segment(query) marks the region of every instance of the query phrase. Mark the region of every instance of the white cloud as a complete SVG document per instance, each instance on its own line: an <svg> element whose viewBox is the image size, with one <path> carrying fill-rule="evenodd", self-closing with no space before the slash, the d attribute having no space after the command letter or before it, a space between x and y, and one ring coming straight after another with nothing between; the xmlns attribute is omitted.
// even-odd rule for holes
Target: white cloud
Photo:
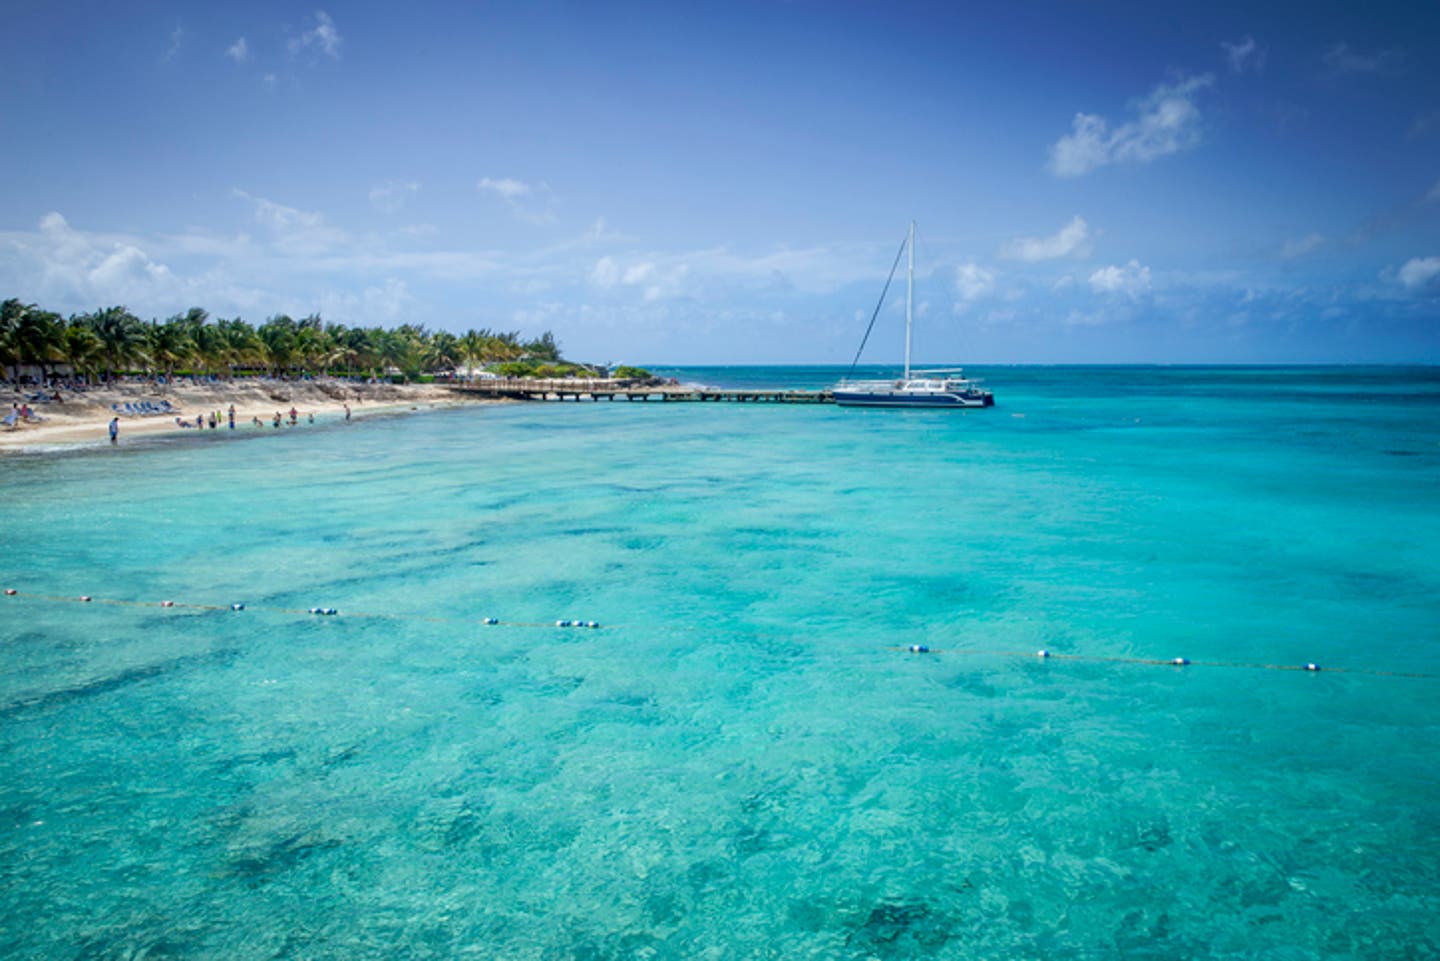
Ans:
<svg viewBox="0 0 1440 961"><path fill-rule="evenodd" d="M1294 238L1286 240L1281 249L1281 257L1285 259L1295 259L1309 254L1323 246L1326 242L1326 238L1321 234L1312 232L1301 238Z"/></svg>
<svg viewBox="0 0 1440 961"><path fill-rule="evenodd" d="M609 288L618 284L620 280L620 269L612 257L604 256L597 260L590 274L590 278L593 283L603 288Z"/></svg>
<svg viewBox="0 0 1440 961"><path fill-rule="evenodd" d="M242 36L226 49L225 56L238 64L245 64L250 58L246 37Z"/></svg>
<svg viewBox="0 0 1440 961"><path fill-rule="evenodd" d="M1088 225L1084 219L1077 215L1056 233L1048 237L1024 237L1011 239L1002 248L1002 256L1029 262L1034 262L1071 256L1084 256L1090 252L1090 233Z"/></svg>
<svg viewBox="0 0 1440 961"><path fill-rule="evenodd" d="M655 264L648 262L643 262L631 266L625 272L622 279L623 284L640 284L655 273Z"/></svg>
<svg viewBox="0 0 1440 961"><path fill-rule="evenodd" d="M1406 262L1398 271L1398 280L1406 287L1412 289L1420 289L1429 287L1440 278L1440 256L1430 256L1413 258Z"/></svg>
<svg viewBox="0 0 1440 961"><path fill-rule="evenodd" d="M1123 266L1113 265L1098 269L1089 277L1089 283L1095 292L1105 294L1123 294L1134 297L1150 289L1150 269L1141 265L1133 259Z"/></svg>
<svg viewBox="0 0 1440 961"><path fill-rule="evenodd" d="M386 213L395 213L402 209L410 197L420 190L420 184L416 182L387 181L372 187L369 192L369 200L376 209Z"/></svg>
<svg viewBox="0 0 1440 961"><path fill-rule="evenodd" d="M320 213L303 210L251 195L243 190L237 188L232 191L233 196L252 203L254 220L269 229L272 242L277 250L291 256L314 256L333 253L349 246L352 239L346 232L327 224Z"/></svg>
<svg viewBox="0 0 1440 961"><path fill-rule="evenodd" d="M59 212L50 212L39 221L37 233L13 235L0 245L0 278L11 290L23 284L37 300L92 309L98 305L146 299L157 293L175 297L181 287L169 266L154 259L132 237L89 234L73 229Z"/></svg>
<svg viewBox="0 0 1440 961"><path fill-rule="evenodd" d="M177 25L170 34L170 44L166 51L162 56L161 62L170 62L177 56L183 45L186 37L186 32L182 26Z"/></svg>
<svg viewBox="0 0 1440 961"><path fill-rule="evenodd" d="M323 10L317 10L314 15L315 25L310 29L291 39L289 43L289 49L292 55L297 55L307 50L317 50L334 59L339 59L342 39L332 17Z"/></svg>
<svg viewBox="0 0 1440 961"><path fill-rule="evenodd" d="M1342 73L1372 73L1385 72L1399 66L1404 58L1399 50L1389 49L1367 54L1352 50L1347 43L1341 42L1330 46L1323 55L1324 62L1335 71Z"/></svg>
<svg viewBox="0 0 1440 961"><path fill-rule="evenodd" d="M484 177L477 184L478 190L491 192L508 201L512 201L531 194L533 188L525 182L511 178L496 178Z"/></svg>
<svg viewBox="0 0 1440 961"><path fill-rule="evenodd" d="M607 255L598 259L589 272L589 280L594 286L604 289L639 288L644 301L653 301L674 296L681 292L690 273L689 264L677 261L663 266L652 260L642 260L623 266L613 257Z"/></svg>
<svg viewBox="0 0 1440 961"><path fill-rule="evenodd" d="M1237 43L1221 42L1231 69L1235 74L1243 74L1249 71L1259 73L1263 71L1266 57L1266 50L1260 47L1253 37L1247 34Z"/></svg>
<svg viewBox="0 0 1440 961"><path fill-rule="evenodd" d="M962 300L967 302L972 301L992 293L995 287L995 273L993 269L987 268L971 261L960 265L956 270L956 286Z"/></svg>
<svg viewBox="0 0 1440 961"><path fill-rule="evenodd" d="M556 218L552 208L554 203L553 193L546 183L531 184L514 178L492 178L487 176L477 182L477 190L492 194L500 199L508 206L515 217L526 222L539 225L552 223Z"/></svg>
<svg viewBox="0 0 1440 961"><path fill-rule="evenodd" d="M1161 84L1132 106L1138 117L1111 130L1105 118L1098 115L1079 113L1074 118L1072 131L1051 146L1050 170L1062 178L1080 176L1104 165L1118 163L1142 163L1195 146L1201 139L1201 115L1196 101L1201 91L1214 85L1213 75L1207 74L1181 79L1172 84Z"/></svg>

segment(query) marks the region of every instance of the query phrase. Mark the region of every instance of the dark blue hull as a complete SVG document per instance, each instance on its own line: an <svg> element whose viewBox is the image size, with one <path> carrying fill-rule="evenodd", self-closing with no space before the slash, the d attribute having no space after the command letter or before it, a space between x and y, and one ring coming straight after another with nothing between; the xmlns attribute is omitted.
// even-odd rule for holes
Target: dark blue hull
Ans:
<svg viewBox="0 0 1440 961"><path fill-rule="evenodd" d="M887 392L851 391L836 389L833 394L837 405L846 406L923 408L979 408L993 406L993 397L990 393L976 394Z"/></svg>

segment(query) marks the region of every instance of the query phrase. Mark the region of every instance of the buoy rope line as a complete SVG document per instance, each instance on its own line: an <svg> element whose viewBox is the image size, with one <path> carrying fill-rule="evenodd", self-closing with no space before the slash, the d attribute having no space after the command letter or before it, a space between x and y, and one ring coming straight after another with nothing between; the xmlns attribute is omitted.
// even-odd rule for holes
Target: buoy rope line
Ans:
<svg viewBox="0 0 1440 961"><path fill-rule="evenodd" d="M1301 664L1274 664L1258 662L1194 661L1184 657L1163 659L1126 656L1109 656L1059 653L1045 649L1029 652L1009 650L992 650L940 648L917 644L905 646L896 646L888 649L920 655L945 655L1007 657L1021 657L1039 661L1058 660L1086 663L1101 663L1180 668L1221 668L1314 673L1327 673L1434 680L1440 680L1440 674L1326 666L1313 662Z"/></svg>
<svg viewBox="0 0 1440 961"><path fill-rule="evenodd" d="M1022 658L1031 660L1183 668L1217 668L1314 673L1326 673L1431 680L1440 680L1440 674L1345 667L1325 666L1312 662L1301 664L1274 664L1258 662L1194 661L1184 657L1162 658L1092 655L1056 652L1046 649L1031 651L933 647L922 643L902 646L887 646L887 650L917 655ZM315 607L306 609L266 606L251 607L241 602L224 605L191 603L171 600L145 601L95 597L89 595L69 596L22 593L14 588L5 588L4 596L53 603L90 603L117 607L150 608L214 612L228 611L328 617L342 615L337 608ZM474 624L497 627L601 629L602 625L595 620L565 619L543 622L511 621L491 617L473 618L347 611L344 618L423 622L442 624Z"/></svg>
<svg viewBox="0 0 1440 961"><path fill-rule="evenodd" d="M332 607L315 607L304 609L269 606L250 606L242 602L225 605L191 603L170 600L145 601L95 597L90 595L69 596L22 593L13 588L6 588L3 593L9 597L43 602L96 604L120 607L149 608L215 612L226 611L321 616L340 616L340 610ZM516 628L569 628L598 629L602 626L597 620L565 619L548 622L503 621L495 617L465 618L351 611L346 610L343 617L354 619L374 619L423 622L446 624L463 623Z"/></svg>

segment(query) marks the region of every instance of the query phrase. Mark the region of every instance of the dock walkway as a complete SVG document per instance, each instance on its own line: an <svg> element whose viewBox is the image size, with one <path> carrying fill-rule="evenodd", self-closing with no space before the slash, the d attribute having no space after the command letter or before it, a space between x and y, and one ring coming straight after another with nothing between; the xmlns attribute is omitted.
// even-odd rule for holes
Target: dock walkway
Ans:
<svg viewBox="0 0 1440 961"><path fill-rule="evenodd" d="M632 401L821 404L835 403L831 390L694 388L666 385L648 386L625 381L561 379L551 380L507 379L450 385L451 390L466 395L533 401Z"/></svg>

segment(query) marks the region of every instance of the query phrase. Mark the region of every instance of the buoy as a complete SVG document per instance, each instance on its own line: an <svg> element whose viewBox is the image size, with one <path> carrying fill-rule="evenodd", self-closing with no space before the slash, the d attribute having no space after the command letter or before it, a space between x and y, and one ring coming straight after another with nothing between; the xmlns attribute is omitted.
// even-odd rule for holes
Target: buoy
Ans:
<svg viewBox="0 0 1440 961"><path fill-rule="evenodd" d="M599 622L593 620L588 622L586 626L593 629L599 628L600 626Z"/></svg>
<svg viewBox="0 0 1440 961"><path fill-rule="evenodd" d="M493 617L487 617L483 619L483 623L487 625L494 625L498 623L497 619Z"/></svg>
<svg viewBox="0 0 1440 961"><path fill-rule="evenodd" d="M1176 657L1170 663L1176 666L1187 666L1191 663L1189 660L1183 657Z"/></svg>
<svg viewBox="0 0 1440 961"><path fill-rule="evenodd" d="M88 595L83 595L78 598L82 602L91 602L93 598Z"/></svg>
<svg viewBox="0 0 1440 961"><path fill-rule="evenodd" d="M322 612L326 615L332 616L338 614L338 610L334 608L327 608Z"/></svg>
<svg viewBox="0 0 1440 961"><path fill-rule="evenodd" d="M1304 667L1305 670L1309 672L1319 672L1321 669L1319 665L1315 663L1307 663Z"/></svg>
<svg viewBox="0 0 1440 961"><path fill-rule="evenodd" d="M337 609L329 608L316 607L309 609L309 613L319 615L330 616L338 613Z"/></svg>
<svg viewBox="0 0 1440 961"><path fill-rule="evenodd" d="M174 602L170 600L163 600L160 606L167 608L174 606Z"/></svg>
<svg viewBox="0 0 1440 961"><path fill-rule="evenodd" d="M1050 651L1042 649L1037 652L1037 657L1044 659L1050 657Z"/></svg>
<svg viewBox="0 0 1440 961"><path fill-rule="evenodd" d="M17 590L12 588L8 588L3 592L8 596L14 596L17 594Z"/></svg>
<svg viewBox="0 0 1440 961"><path fill-rule="evenodd" d="M908 650L912 653L918 653L922 654L926 653L930 653L930 649L927 645L914 644L909 646Z"/></svg>
<svg viewBox="0 0 1440 961"><path fill-rule="evenodd" d="M555 623L557 627L570 627L571 622L567 620L557 620Z"/></svg>
<svg viewBox="0 0 1440 961"><path fill-rule="evenodd" d="M234 611L242 611L245 609L245 605L242 603L233 603L230 608Z"/></svg>

